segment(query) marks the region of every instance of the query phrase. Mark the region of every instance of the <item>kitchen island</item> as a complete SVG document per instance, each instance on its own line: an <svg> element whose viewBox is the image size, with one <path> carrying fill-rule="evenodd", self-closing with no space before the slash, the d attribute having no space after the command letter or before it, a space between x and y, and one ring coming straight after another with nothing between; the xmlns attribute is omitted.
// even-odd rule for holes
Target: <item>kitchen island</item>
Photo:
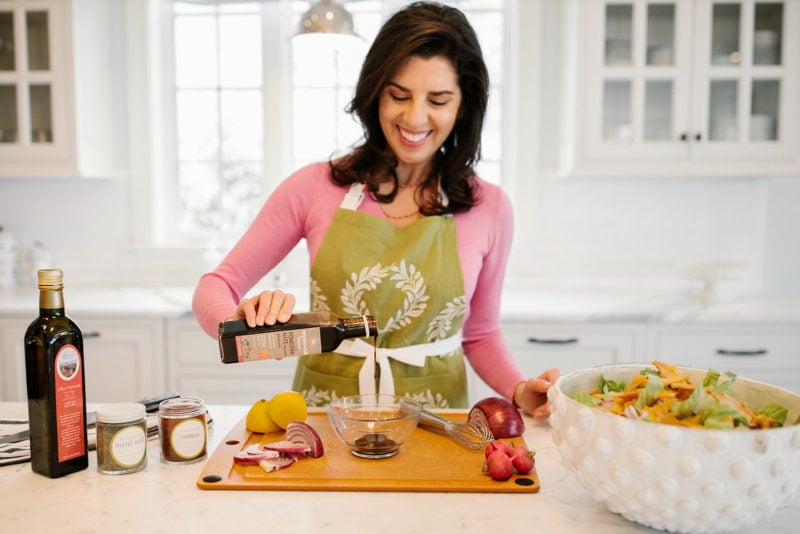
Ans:
<svg viewBox="0 0 800 534"><path fill-rule="evenodd" d="M628 521L594 500L562 465L549 425L526 418L526 442L536 453L536 465L542 487L538 493L511 494L284 491L253 491L201 490L195 485L205 462L177 466L160 463L157 439L148 443L148 466L141 472L119 476L98 474L95 451L90 452L89 469L56 480L32 473L29 463L0 467L0 511L3 532L56 532L60 533L125 532L305 533L318 532L419 533L478 532L507 533L620 533L657 532ZM248 406L209 406L214 421L209 430L209 456L247 411ZM800 521L800 497L773 517L738 532L749 534L797 532ZM25 403L1 402L0 418L27 417Z"/></svg>

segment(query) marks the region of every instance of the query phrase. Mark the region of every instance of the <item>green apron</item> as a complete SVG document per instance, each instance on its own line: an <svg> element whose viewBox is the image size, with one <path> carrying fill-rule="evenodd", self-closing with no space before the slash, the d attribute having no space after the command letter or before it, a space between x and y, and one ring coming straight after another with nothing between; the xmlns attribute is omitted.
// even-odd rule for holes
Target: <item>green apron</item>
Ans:
<svg viewBox="0 0 800 534"><path fill-rule="evenodd" d="M430 408L468 408L468 396L465 363L461 343L461 328L466 308L462 274L459 261L455 226L452 216L435 216L422 218L405 227L396 227L388 221L356 210L363 198L363 184L355 183L345 197L324 238L311 269L310 294L311 309L331 311L340 317L376 315L379 333L377 340L380 375L379 393L411 397ZM337 398L350 395L375 393L372 340L347 340L332 353L299 357L293 389L302 393L310 406L322 406Z"/></svg>

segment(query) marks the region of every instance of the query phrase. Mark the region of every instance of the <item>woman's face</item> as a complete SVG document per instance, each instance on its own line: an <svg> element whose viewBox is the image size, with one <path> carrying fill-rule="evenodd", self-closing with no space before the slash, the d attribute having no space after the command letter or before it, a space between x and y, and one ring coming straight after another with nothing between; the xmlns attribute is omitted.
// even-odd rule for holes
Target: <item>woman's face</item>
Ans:
<svg viewBox="0 0 800 534"><path fill-rule="evenodd" d="M452 131L461 105L462 97L455 68L449 60L441 56L426 58L412 56L401 66L383 89L379 100L379 116L381 127L390 148L398 160L398 170L410 173L425 171L433 157Z"/></svg>

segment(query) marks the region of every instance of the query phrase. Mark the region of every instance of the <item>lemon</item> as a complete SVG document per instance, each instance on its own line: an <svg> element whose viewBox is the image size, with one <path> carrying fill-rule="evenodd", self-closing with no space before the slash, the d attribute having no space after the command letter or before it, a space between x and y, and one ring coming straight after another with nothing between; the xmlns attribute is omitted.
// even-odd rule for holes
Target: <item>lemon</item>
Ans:
<svg viewBox="0 0 800 534"><path fill-rule="evenodd" d="M268 405L267 412L272 421L282 429L286 429L289 423L293 421L298 421L303 422L307 419L308 409L305 399L302 394L292 391L286 391L273 396Z"/></svg>
<svg viewBox="0 0 800 534"><path fill-rule="evenodd" d="M262 433L276 432L282 429L270 418L269 409L270 401L266 399L260 399L252 405L247 414L246 419L246 429L251 432Z"/></svg>

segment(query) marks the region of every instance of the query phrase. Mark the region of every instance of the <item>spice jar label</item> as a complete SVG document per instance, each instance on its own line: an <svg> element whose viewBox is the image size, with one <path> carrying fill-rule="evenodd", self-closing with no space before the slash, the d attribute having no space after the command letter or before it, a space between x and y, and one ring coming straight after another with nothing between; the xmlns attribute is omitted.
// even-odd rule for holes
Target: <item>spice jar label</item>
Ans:
<svg viewBox="0 0 800 534"><path fill-rule="evenodd" d="M196 418L191 418L177 422L170 433L170 444L175 454L182 458L187 460L195 458L205 452L206 438L206 428L203 420Z"/></svg>
<svg viewBox="0 0 800 534"><path fill-rule="evenodd" d="M146 453L146 435L141 425L126 427L117 432L112 438L110 451L114 461L118 465L124 468L129 468L139 465Z"/></svg>

